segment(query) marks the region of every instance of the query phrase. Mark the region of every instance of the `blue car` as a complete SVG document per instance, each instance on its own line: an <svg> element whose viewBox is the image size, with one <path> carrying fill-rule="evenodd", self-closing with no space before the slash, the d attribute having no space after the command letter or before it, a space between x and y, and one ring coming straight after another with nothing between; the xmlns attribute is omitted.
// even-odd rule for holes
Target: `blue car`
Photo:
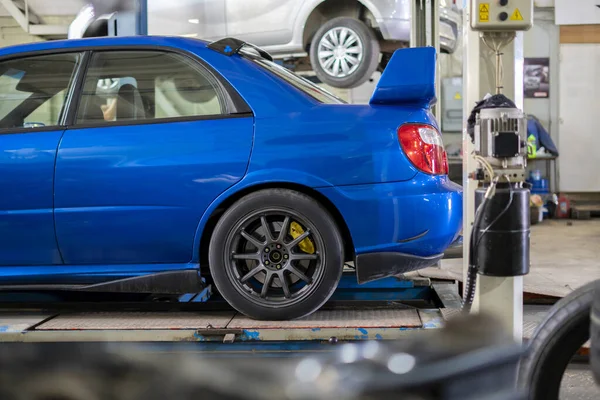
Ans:
<svg viewBox="0 0 600 400"><path fill-rule="evenodd" d="M448 166L439 128L429 108L434 101L435 51L430 48L397 50L387 66L368 105L350 105L272 61L268 53L231 37L211 43L182 37L125 37L54 41L0 49L0 290L43 289L174 294L198 292L206 282L213 282L221 295L237 310L255 319L291 319L304 316L320 308L335 291L345 265L353 266L360 283L431 266L457 237L462 225L462 191L447 178Z"/></svg>

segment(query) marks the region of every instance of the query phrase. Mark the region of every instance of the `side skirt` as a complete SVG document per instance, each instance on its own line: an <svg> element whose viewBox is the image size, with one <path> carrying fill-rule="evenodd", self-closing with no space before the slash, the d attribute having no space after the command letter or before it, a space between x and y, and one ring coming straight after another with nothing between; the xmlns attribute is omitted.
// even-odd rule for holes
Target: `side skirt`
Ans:
<svg viewBox="0 0 600 400"><path fill-rule="evenodd" d="M0 285L0 291L23 290L57 290L76 291L99 292L128 293L149 293L172 294L199 293L207 286L201 277L199 270L186 270L161 272L92 284L81 284L77 285L71 284L43 284L21 285Z"/></svg>

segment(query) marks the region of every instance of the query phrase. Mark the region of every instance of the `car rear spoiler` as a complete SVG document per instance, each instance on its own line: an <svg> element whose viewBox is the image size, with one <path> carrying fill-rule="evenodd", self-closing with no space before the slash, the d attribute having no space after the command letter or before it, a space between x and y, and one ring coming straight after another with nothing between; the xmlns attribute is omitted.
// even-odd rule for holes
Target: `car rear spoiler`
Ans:
<svg viewBox="0 0 600 400"><path fill-rule="evenodd" d="M401 48L394 52L383 72L369 103L373 105L394 105L409 104L428 108L437 101L435 90L436 58L436 53L434 47Z"/></svg>
<svg viewBox="0 0 600 400"><path fill-rule="evenodd" d="M235 38L224 38L210 43L207 47L220 53L225 55L230 56L237 54L245 47L251 48L257 52L259 56L270 61L274 61L272 57L269 53L262 49L254 45Z"/></svg>

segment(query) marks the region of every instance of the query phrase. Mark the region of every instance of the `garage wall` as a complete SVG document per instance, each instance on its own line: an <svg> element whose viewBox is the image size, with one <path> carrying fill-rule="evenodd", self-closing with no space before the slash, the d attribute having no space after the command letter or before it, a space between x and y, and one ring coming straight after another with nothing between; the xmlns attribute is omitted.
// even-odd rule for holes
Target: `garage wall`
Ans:
<svg viewBox="0 0 600 400"><path fill-rule="evenodd" d="M600 192L600 175L598 171L598 164L600 160L600 137L597 126L600 103L597 96L600 91L600 29L598 29L599 34L594 36L584 35L584 43L572 43L579 34L573 35L572 29L567 28L568 35L564 35L565 27L561 27L560 64L560 91L561 95L559 106L560 125L559 148L560 153L559 176L560 190L567 192ZM596 43L589 43L590 39L595 37Z"/></svg>

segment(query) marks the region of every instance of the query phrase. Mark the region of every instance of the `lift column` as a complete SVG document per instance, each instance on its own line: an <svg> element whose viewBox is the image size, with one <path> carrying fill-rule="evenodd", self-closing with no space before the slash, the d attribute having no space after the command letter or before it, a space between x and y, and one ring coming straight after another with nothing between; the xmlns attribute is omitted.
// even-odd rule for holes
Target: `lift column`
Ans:
<svg viewBox="0 0 600 400"><path fill-rule="evenodd" d="M531 0L463 0L463 82L464 87L463 106L463 176L464 198L463 208L464 218L463 277L465 283L468 268L470 235L475 213L475 191L477 187L477 181L469 179L469 174L476 170L478 164L472 156L473 145L467 131L467 120L471 111L477 102L483 99L485 95L496 93L496 54L482 42L481 33L472 28L473 17L480 26L479 30L503 23L515 25L516 36L512 42L504 47L502 51L501 77L502 93L514 101L518 108L523 109L523 33L518 25L531 24L533 5ZM523 331L523 276L499 277L478 275L475 298L472 309L476 312L484 312L495 316L501 320L507 331L512 332L516 341L521 343Z"/></svg>

